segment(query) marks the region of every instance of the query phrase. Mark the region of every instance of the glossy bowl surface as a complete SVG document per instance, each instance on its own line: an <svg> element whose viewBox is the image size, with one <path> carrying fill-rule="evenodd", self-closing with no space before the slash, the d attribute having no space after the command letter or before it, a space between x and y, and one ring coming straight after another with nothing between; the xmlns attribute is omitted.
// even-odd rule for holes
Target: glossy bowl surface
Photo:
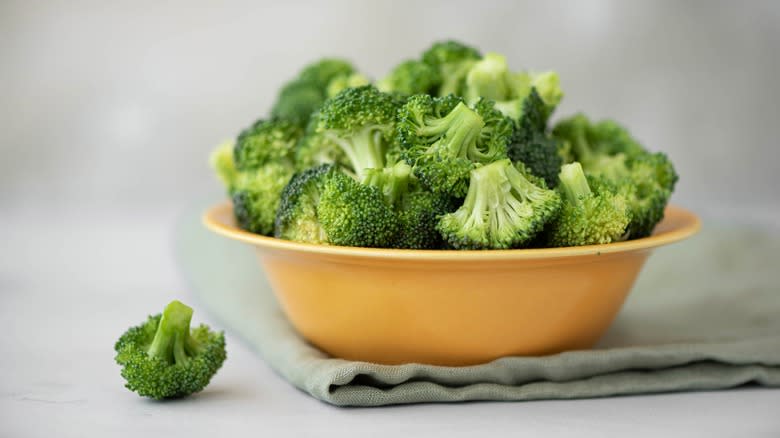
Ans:
<svg viewBox="0 0 780 438"><path fill-rule="evenodd" d="M562 248L480 251L404 250L327 246L298 243L258 235L241 230L235 224L230 202L211 207L204 215L204 224L217 234L253 245L281 307L297 330L310 342L335 357L386 364L421 363L457 366L484 363L508 355L542 355L591 347L607 329L621 307L646 259L653 248L682 240L696 233L701 225L695 214L676 206L668 206L664 219L650 237L612 244Z"/></svg>

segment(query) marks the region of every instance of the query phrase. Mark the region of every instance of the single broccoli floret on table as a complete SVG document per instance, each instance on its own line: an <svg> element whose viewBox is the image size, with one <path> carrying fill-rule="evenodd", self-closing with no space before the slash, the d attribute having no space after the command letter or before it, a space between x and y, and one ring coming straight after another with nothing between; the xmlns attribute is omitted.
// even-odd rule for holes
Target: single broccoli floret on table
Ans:
<svg viewBox="0 0 780 438"><path fill-rule="evenodd" d="M416 60L408 60L401 63L394 68L389 75L377 82L377 88L381 91L389 93L398 93L403 95L426 94L435 94L441 82L441 77L438 70L429 64Z"/></svg>
<svg viewBox="0 0 780 438"><path fill-rule="evenodd" d="M631 214L624 196L612 190L609 184L594 184L592 188L579 162L563 165L560 172L560 183L559 187L563 200L561 211L552 223L547 238L548 246L557 247L604 244L622 240L626 237L627 227L630 222Z"/></svg>
<svg viewBox="0 0 780 438"><path fill-rule="evenodd" d="M241 132L236 141L234 152L234 160L236 168L241 171L254 170L269 163L283 163L292 165L296 145L303 134L303 130L298 124L282 119L273 120L259 120L250 127Z"/></svg>
<svg viewBox="0 0 780 438"><path fill-rule="evenodd" d="M438 88L438 96L446 96L452 94L463 96L466 77L470 69L482 57L477 49L468 46L459 42L450 40L435 43L422 54L422 61L432 67L438 72L441 82Z"/></svg>
<svg viewBox="0 0 780 438"><path fill-rule="evenodd" d="M316 212L322 227L328 237L330 243L343 246L372 247L388 247L392 246L399 229L397 217L391 205L386 202L385 196L380 188L372 185L362 184L346 174L334 171L324 183Z"/></svg>
<svg viewBox="0 0 780 438"><path fill-rule="evenodd" d="M274 230L276 211L280 204L281 194L294 172L291 166L277 163L269 163L257 169L239 172L235 178L231 197L233 202L234 215L239 226L248 231L264 235L271 235Z"/></svg>
<svg viewBox="0 0 780 438"><path fill-rule="evenodd" d="M554 191L534 185L517 170L507 158L472 170L468 193L461 207L453 213L442 216L438 228L447 243L457 249L505 249L519 247L533 239L551 219L557 215L561 203L559 195Z"/></svg>
<svg viewBox="0 0 780 438"><path fill-rule="evenodd" d="M220 180L226 188L228 193L232 193L235 180L238 172L235 165L234 158L234 148L235 142L232 140L227 140L218 146L211 154L209 160L211 166L214 170Z"/></svg>
<svg viewBox="0 0 780 438"><path fill-rule="evenodd" d="M442 247L442 238L436 227L439 219L442 215L454 211L456 205L450 197L425 190L411 173L411 167L402 160L391 167L380 169L370 169L367 173L364 183L379 188L383 195L387 204L391 206L396 215L399 228L398 233L394 238L391 246L396 248L417 249L437 249Z"/></svg>
<svg viewBox="0 0 780 438"><path fill-rule="evenodd" d="M161 315L151 316L142 324L126 331L115 344L116 362L123 367L121 373L126 381L126 387L142 396L158 399L183 397L200 391L205 388L226 359L225 340L222 332L213 332L206 324L190 329L192 309L178 301L174 301L168 304Z"/></svg>
<svg viewBox="0 0 780 438"><path fill-rule="evenodd" d="M276 212L274 236L282 239L315 244L329 244L330 240L319 219L317 209L324 186L339 170L337 166L329 164L323 164L295 174L282 191L279 207Z"/></svg>
<svg viewBox="0 0 780 438"><path fill-rule="evenodd" d="M544 179L548 187L555 188L558 182L558 174L563 161L560 151L564 143L548 134L546 124L546 107L534 87L523 101L523 110L520 119L516 122L512 138L508 147L508 156L514 162L522 162L531 173Z"/></svg>
<svg viewBox="0 0 780 438"><path fill-rule="evenodd" d="M649 153L625 129L615 122L610 120L592 123L584 116L580 114L558 123L553 130L553 135L571 145L571 153L574 159L580 162L586 175L600 176L610 181L626 199L631 213L631 222L628 228L628 238L637 238L649 236L656 225L663 217L665 207L674 189L678 176L671 162L664 153Z"/></svg>
<svg viewBox="0 0 780 438"><path fill-rule="evenodd" d="M378 91L374 86L367 86L346 89L331 99L327 100L317 115L316 124L308 140L320 144L334 143L343 150L349 161L351 170L357 175L358 179L362 179L366 169L384 167L386 150L393 139L395 124L398 102L392 95ZM312 138L318 136L323 138Z"/></svg>
<svg viewBox="0 0 780 438"><path fill-rule="evenodd" d="M480 100L474 108L470 108L462 99L451 95L443 98L435 98L428 95L416 95L409 98L398 114L398 141L402 157L413 167L415 175L433 192L463 198L468 190L469 172L479 165L489 163L506 157L506 148L512 134L512 122L493 108L491 100Z"/></svg>
<svg viewBox="0 0 780 438"><path fill-rule="evenodd" d="M321 106L328 96L328 90L333 80L340 81L356 72L354 68L347 60L331 58L325 58L304 67L297 77L287 83L282 87L276 100L271 110L272 117L291 121L296 123L300 126L306 126L311 115L315 111Z"/></svg>

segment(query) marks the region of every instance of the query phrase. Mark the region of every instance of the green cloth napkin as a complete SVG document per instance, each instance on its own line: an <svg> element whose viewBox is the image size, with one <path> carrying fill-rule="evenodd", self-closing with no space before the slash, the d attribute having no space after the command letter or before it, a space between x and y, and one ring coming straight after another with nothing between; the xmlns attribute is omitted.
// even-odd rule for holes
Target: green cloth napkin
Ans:
<svg viewBox="0 0 780 438"><path fill-rule="evenodd" d="M780 264L776 261L780 250L780 235L744 228L706 227L697 237L659 250L652 255L618 318L596 348L588 351L573 351L545 357L507 357L480 366L446 367L415 364L388 366L332 358L301 339L279 309L250 246L212 234L201 225L200 216L207 206L203 204L185 214L177 226L176 257L193 293L230 334L241 338L257 350L273 369L297 387L323 401L340 406L373 406L408 403L489 400L565 399L647 393L730 388L750 382L768 386L780 386Z"/></svg>

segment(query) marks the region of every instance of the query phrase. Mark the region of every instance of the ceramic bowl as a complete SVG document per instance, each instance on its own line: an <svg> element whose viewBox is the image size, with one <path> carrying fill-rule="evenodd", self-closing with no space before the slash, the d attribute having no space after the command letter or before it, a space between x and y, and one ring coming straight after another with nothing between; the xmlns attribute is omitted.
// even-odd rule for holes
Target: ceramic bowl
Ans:
<svg viewBox="0 0 780 438"><path fill-rule="evenodd" d="M698 216L684 209L669 205L664 219L650 237L611 244L561 248L478 251L377 249L304 244L257 235L239 229L235 224L231 204L223 203L210 208L204 216L204 225L218 234L253 246L280 305L295 328L311 343L335 357L385 364L420 363L455 366L477 364L512 355L543 355L592 347L607 329L621 307L645 261L654 248L682 240L696 233L700 227Z"/></svg>

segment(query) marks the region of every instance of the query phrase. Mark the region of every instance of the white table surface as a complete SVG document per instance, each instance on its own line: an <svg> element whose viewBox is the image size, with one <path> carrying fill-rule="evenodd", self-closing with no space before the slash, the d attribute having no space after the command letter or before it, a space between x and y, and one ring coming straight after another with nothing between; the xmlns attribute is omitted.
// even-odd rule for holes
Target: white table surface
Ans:
<svg viewBox="0 0 780 438"><path fill-rule="evenodd" d="M443 405L432 404L365 409L331 407L300 392L276 375L257 355L228 334L228 360L207 389L193 398L172 402L154 402L143 399L124 389L118 366L113 362L113 343L126 328L141 322L148 313L157 313L168 300L178 298L191 302L173 260L172 231L179 208L160 209L154 214L73 207L52 216L33 209L12 209L0 215L0 318L6 331L0 338L0 437L76 437L201 436L440 436L633 436L780 437L780 390L749 387L726 391L636 396L588 400L509 403L484 402ZM195 321L210 321L195 301Z"/></svg>

